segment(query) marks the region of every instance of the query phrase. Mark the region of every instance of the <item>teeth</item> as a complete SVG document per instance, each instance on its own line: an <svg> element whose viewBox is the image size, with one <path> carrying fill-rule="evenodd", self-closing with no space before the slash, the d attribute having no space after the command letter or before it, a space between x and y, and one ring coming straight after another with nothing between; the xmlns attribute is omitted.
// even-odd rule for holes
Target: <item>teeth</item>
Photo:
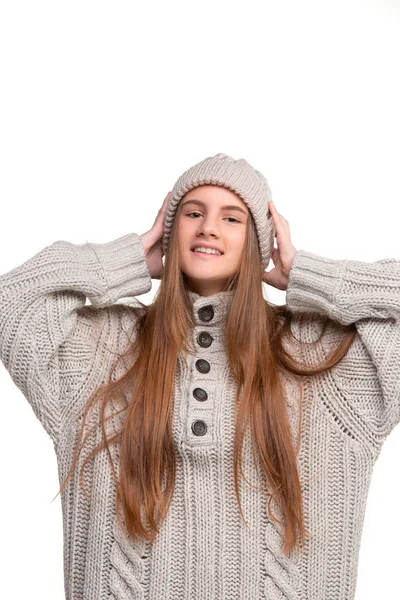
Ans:
<svg viewBox="0 0 400 600"><path fill-rule="evenodd" d="M222 255L220 254L223 254L218 251L213 249L200 247L198 247L193 250L195 251L199 251L204 253Z"/></svg>

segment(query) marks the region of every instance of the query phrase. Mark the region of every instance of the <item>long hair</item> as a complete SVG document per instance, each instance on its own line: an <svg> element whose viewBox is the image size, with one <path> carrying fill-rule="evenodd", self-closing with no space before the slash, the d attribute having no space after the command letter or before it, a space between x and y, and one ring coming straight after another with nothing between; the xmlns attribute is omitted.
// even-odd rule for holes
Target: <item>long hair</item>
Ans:
<svg viewBox="0 0 400 600"><path fill-rule="evenodd" d="M188 342L194 318L184 274L179 267L177 232L181 201L172 226L168 254L165 258L164 271L155 300L148 306L139 301L141 308L128 307L136 316L136 334L124 354L119 354L107 384L100 386L85 403L82 423L70 469L59 491L63 489L71 475L87 436L82 442L82 435L89 410L98 405L100 418L96 426L101 428L102 440L85 459L82 465L81 476L86 464L101 450L106 449L115 481L117 518L120 524L120 507L124 512L126 527L134 539L154 540L168 511L175 487L176 459L172 430L174 378L179 352L194 353ZM262 266L254 220L249 212L245 244L239 268L226 285L226 290L234 290L224 332L226 356L237 385L235 404L234 485L240 513L243 518L239 489L239 469L243 477L241 458L245 430L250 427L253 457L258 456L261 473L257 472L264 497L275 498L283 518L278 520L267 506L271 519L284 526L283 551L286 555L310 537L304 525L301 487L297 467L300 434L295 445L293 440L281 371L292 373L301 384L303 377L321 373L337 364L348 350L356 333L355 325L341 326L343 334L338 344L324 361L313 366L298 363L284 345L286 335L293 336L291 329L292 312L285 306L276 306L265 300L262 290ZM121 405L117 414L123 413L119 432L107 436L105 423L113 417L113 411L106 408ZM112 377L118 361L127 356L135 358L132 366L115 382ZM119 444L119 481L116 475L110 451L111 444ZM330 319L325 318L319 341ZM127 398L122 390L128 390Z"/></svg>

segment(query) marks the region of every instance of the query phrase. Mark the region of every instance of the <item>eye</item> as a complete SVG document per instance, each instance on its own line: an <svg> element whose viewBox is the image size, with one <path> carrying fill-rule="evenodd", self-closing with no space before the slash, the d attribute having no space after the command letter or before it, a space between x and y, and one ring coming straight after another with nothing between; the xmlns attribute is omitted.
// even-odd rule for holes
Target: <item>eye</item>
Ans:
<svg viewBox="0 0 400 600"><path fill-rule="evenodd" d="M193 215L199 215L202 213L194 212L190 212L192 213L187 213L186 217L187 216L191 217ZM234 222L239 223L240 223L240 221L232 217L226 217L226 219L229 219Z"/></svg>

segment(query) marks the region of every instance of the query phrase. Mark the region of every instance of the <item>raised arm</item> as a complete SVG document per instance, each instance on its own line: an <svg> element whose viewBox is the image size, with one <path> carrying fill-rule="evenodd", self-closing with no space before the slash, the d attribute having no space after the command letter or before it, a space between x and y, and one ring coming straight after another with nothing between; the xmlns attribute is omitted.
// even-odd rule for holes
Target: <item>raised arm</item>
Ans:
<svg viewBox="0 0 400 600"><path fill-rule="evenodd" d="M336 260L323 257L304 250L298 250L294 258L290 272L287 293L287 302L290 309L298 311L309 311L322 313L345 325L364 319L392 319L396 321L400 320L400 260L392 259L383 259L371 263L352 260Z"/></svg>
<svg viewBox="0 0 400 600"><path fill-rule="evenodd" d="M358 335L355 339L355 344L362 344L363 348L354 348L354 361L347 367L346 376L353 379L352 394L357 396L357 404L368 422L368 426L376 439L382 441L400 420L400 261L393 259L384 259L373 262L366 262L351 260L335 260L323 257L304 250L297 250L289 274L288 286L286 292L286 304L294 312L310 311L326 315L345 326L353 322L357 329ZM373 379L376 375L379 382L380 394L375 393ZM370 360L364 360L366 350Z"/></svg>
<svg viewBox="0 0 400 600"><path fill-rule="evenodd" d="M94 307L108 307L121 298L139 295L151 290L151 279L146 260L145 251L141 237L135 233L130 233L110 242L102 244L90 243L76 245L66 241L57 241L46 247L23 264L0 276L0 358L14 382L23 393L54 443L56 443L60 425L59 398L60 394L57 364L57 351L72 332L77 320L77 310L84 306L87 298Z"/></svg>

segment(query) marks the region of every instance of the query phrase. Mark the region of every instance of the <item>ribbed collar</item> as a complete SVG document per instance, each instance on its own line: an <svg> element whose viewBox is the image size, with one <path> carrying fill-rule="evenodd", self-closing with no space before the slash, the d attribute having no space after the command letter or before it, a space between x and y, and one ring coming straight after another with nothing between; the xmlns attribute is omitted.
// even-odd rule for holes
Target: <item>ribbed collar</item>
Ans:
<svg viewBox="0 0 400 600"><path fill-rule="evenodd" d="M227 291L223 291L207 296L202 296L195 292L187 291L192 302L193 309L195 320L195 325L199 325L203 326L208 324L214 327L220 327L224 325L235 291L236 290L231 290ZM198 311L204 306L212 306L214 313L213 318L207 322L202 321L199 316Z"/></svg>

